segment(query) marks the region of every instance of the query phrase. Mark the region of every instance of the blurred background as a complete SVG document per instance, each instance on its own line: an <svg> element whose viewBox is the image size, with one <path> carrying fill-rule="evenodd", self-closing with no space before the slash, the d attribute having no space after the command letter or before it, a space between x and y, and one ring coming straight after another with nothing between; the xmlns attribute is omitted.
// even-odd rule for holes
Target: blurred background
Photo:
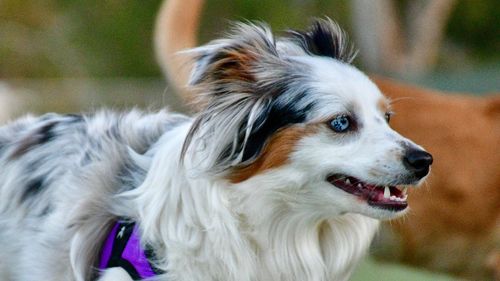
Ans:
<svg viewBox="0 0 500 281"><path fill-rule="evenodd" d="M154 58L152 47L152 33L155 16L161 1L105 0L42 0L34 1L0 0L0 93L4 96L8 86L20 101L9 108L15 115L26 111L72 111L110 105L120 107L132 105L149 106L160 106L171 101L172 95L165 95L166 86ZM374 1L358 0L209 0L204 10L200 35L202 43L213 38L225 30L230 20L252 19L268 22L275 30L305 27L312 17L326 15L336 20L349 31L357 45L363 47L356 62L362 69L395 77L444 90L474 93L495 92L500 90L500 3L496 0L438 0L434 1L418 0L378 0Z"/></svg>
<svg viewBox="0 0 500 281"><path fill-rule="evenodd" d="M170 90L154 58L152 39L155 16L161 3L160 0L141 1L123 0L40 0L34 1L0 0L0 121L27 113L90 111L102 107L125 108L133 106L152 108L167 106L176 110L184 109ZM266 21L276 30L305 28L311 17L329 16L337 21L347 30L360 49L360 54L355 63L365 71L441 90L479 95L500 91L500 1L494 0L289 0L209 0L204 8L199 42L205 42L223 33L230 21L246 19ZM456 280L452 277L400 265L384 263L367 258L352 280Z"/></svg>

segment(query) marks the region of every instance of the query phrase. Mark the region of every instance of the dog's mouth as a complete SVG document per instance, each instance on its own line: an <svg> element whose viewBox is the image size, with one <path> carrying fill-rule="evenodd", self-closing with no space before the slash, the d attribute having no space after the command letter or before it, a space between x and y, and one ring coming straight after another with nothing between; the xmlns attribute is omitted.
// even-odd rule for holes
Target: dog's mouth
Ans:
<svg viewBox="0 0 500 281"><path fill-rule="evenodd" d="M348 193L352 194L365 201L371 206L392 211L402 211L408 207L406 187L399 187L387 185L377 185L366 183L356 178L349 176L339 174L329 175L326 181Z"/></svg>

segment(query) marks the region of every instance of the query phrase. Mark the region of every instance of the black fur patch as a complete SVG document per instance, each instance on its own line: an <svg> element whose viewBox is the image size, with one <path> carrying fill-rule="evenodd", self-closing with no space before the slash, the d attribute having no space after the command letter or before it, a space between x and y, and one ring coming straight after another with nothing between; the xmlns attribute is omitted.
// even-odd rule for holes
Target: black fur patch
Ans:
<svg viewBox="0 0 500 281"><path fill-rule="evenodd" d="M306 112L314 105L311 103L304 108L300 109L294 108L294 101L285 105L281 105L274 101L269 107L267 114L265 114L260 118L265 119L262 124L252 131L247 142L243 155L243 161L256 157L261 151L269 138L280 129L295 124L304 122L306 117ZM295 100L300 100L306 95L301 95L295 98Z"/></svg>
<svg viewBox="0 0 500 281"><path fill-rule="evenodd" d="M28 183L24 191L21 196L21 202L23 202L27 200L29 198L37 194L43 189L44 185L44 178L37 178L28 182Z"/></svg>
<svg viewBox="0 0 500 281"><path fill-rule="evenodd" d="M10 157L11 160L13 160L20 157L34 147L45 143L53 139L55 136L53 129L60 121L52 121L45 124L39 128L34 132L22 139L17 147L13 152Z"/></svg>
<svg viewBox="0 0 500 281"><path fill-rule="evenodd" d="M351 63L356 55L356 51L349 42L347 34L335 23L328 19L324 20L318 19L312 25L309 30L304 32L300 31L290 31L288 32L292 39L308 53L312 55L330 57L346 63Z"/></svg>

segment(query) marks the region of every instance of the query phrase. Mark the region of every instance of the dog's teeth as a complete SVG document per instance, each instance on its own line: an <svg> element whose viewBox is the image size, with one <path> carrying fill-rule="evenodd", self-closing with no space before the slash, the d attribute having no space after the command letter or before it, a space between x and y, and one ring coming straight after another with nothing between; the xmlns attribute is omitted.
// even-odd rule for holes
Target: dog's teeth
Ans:
<svg viewBox="0 0 500 281"><path fill-rule="evenodd" d="M351 184L350 180L348 179L346 179L345 182L347 184Z"/></svg>
<svg viewBox="0 0 500 281"><path fill-rule="evenodd" d="M407 187L402 187L402 189L401 190L403 195L406 195L407 193Z"/></svg>
<svg viewBox="0 0 500 281"><path fill-rule="evenodd" d="M397 197L395 196L390 196L390 200L397 201Z"/></svg>
<svg viewBox="0 0 500 281"><path fill-rule="evenodd" d="M361 183L358 183L357 186L358 188L362 188L363 187Z"/></svg>
<svg viewBox="0 0 500 281"><path fill-rule="evenodd" d="M391 197L392 198L390 195L390 190L388 186L385 186L384 191L384 198L386 198L386 199Z"/></svg>

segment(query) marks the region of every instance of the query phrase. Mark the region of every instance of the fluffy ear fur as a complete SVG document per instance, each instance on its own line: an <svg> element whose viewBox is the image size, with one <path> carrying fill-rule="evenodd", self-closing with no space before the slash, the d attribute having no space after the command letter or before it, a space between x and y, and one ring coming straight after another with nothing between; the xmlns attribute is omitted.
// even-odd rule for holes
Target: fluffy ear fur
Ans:
<svg viewBox="0 0 500 281"><path fill-rule="evenodd" d="M257 158L270 137L279 129L305 121L307 111L314 106L307 98L308 90L304 78L308 71L308 66L278 50L275 39L267 26L252 24L238 24L227 38L214 41L204 46L187 51L195 55L196 61L189 83L198 94L196 107L202 109L193 124L185 142L181 156L184 160L187 151L190 147L195 153L189 154L201 156L204 161L193 161L197 163L203 163L208 166L201 167L196 163L195 167L205 172L209 171L215 174L226 171L230 168L239 168L249 164ZM291 32L291 38L284 38L282 42L303 50L302 55L317 56L328 56L346 62L351 60L353 56L352 48L346 46L342 30L330 20L318 20L308 32Z"/></svg>
<svg viewBox="0 0 500 281"><path fill-rule="evenodd" d="M306 52L311 55L330 57L346 63L351 63L357 55L357 50L350 44L348 35L337 23L328 18L323 19L315 19L310 28L304 32L292 30L288 32L292 40Z"/></svg>
<svg viewBox="0 0 500 281"><path fill-rule="evenodd" d="M196 118L184 145L183 156L194 138L198 144L192 147L203 148L204 162L209 164L202 169L217 173L249 162L257 157L269 135L282 126L279 121L275 120L270 123L270 115L275 111L277 97L287 90L289 83L284 81L289 79L296 65L280 57L276 48L275 40L268 27L263 25L247 24L240 24L235 27L234 33L226 39L215 41L207 45L190 51L197 55L197 61L191 77L190 83L198 92L198 107L202 108L201 112Z"/></svg>
<svg viewBox="0 0 500 281"><path fill-rule="evenodd" d="M237 82L256 82L255 72L258 62L266 59L277 59L279 56L275 45L274 38L269 28L263 24L246 24L240 23L235 25L232 31L227 38L213 41L207 45L187 51L197 54L195 55L196 62L189 83L190 85L194 86L202 84L206 86L211 83L223 83L227 84ZM249 87L246 91L250 90Z"/></svg>

